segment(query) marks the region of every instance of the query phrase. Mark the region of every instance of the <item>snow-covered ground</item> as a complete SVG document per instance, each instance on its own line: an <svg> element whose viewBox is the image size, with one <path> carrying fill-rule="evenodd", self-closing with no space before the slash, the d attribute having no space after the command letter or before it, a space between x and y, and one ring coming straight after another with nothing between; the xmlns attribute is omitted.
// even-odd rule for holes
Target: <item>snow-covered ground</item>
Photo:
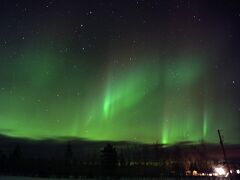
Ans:
<svg viewBox="0 0 240 180"><path fill-rule="evenodd" d="M71 179L61 178L47 178L31 177L26 177L10 176L0 176L0 180L69 180ZM149 179L144 178L135 178L137 179L132 178L129 180L148 180ZM77 180L98 180L96 179L90 179L80 178ZM128 180L125 178L121 178L118 180ZM149 180L158 180L160 179L155 179L152 178L150 179ZM172 179L165 179L168 180L174 180ZM110 180L109 178L108 180Z"/></svg>
<svg viewBox="0 0 240 180"><path fill-rule="evenodd" d="M32 177L26 177L12 176L0 176L0 180L68 180L66 179L60 178L62 179L54 178L46 178Z"/></svg>
<svg viewBox="0 0 240 180"><path fill-rule="evenodd" d="M62 178L47 178L31 177L27 177L11 176L0 176L0 180L68 180L70 179ZM127 179L132 180L158 180L160 179L158 178L121 178L117 180L129 180ZM211 180L211 179L208 178L210 177L199 177L196 179L201 180ZM193 178L189 177L185 177L187 178L181 178L181 180L193 180ZM162 178L160 180L174 180L177 178ZM98 180L96 179L91 179L79 178L79 180ZM226 178L220 178L216 179L212 178L212 180L222 180L226 180ZM108 180L110 180L109 178Z"/></svg>

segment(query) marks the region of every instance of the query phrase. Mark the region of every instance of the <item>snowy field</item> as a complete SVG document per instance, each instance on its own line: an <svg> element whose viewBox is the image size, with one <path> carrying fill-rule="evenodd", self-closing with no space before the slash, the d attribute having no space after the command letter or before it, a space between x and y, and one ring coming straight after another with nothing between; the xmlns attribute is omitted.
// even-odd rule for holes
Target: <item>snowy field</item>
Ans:
<svg viewBox="0 0 240 180"><path fill-rule="evenodd" d="M70 179L60 178L46 178L32 177L26 177L12 176L0 176L0 180L68 180Z"/></svg>
<svg viewBox="0 0 240 180"><path fill-rule="evenodd" d="M0 180L68 180L64 178L60 178L62 179L59 178L45 178L31 177L26 177L12 176L0 176Z"/></svg>
<svg viewBox="0 0 240 180"><path fill-rule="evenodd" d="M68 180L70 179L62 178L46 178L30 177L26 177L10 176L0 176L0 180ZM120 178L117 180L174 180L177 178L160 178L162 179L158 178ZM218 178L202 177L195 178L191 177L187 177L189 178L179 178L182 180L190 180L194 179L201 180L227 180L227 178ZM79 180L95 180L93 179L79 178Z"/></svg>

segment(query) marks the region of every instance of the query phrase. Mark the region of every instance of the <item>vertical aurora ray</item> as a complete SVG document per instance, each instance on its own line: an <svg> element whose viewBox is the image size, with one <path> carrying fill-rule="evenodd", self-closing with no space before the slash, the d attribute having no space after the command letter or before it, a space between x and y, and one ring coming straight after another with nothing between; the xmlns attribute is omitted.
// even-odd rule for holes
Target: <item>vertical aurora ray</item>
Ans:
<svg viewBox="0 0 240 180"><path fill-rule="evenodd" d="M5 105L14 109L8 110L11 115L3 113L7 109L1 103L2 113L0 118L2 128L6 129L3 133L7 135L35 138L40 138L64 136L69 136L86 138L94 140L127 140L151 143L157 140L161 143L165 144L169 144L181 141L197 141L203 138L214 142L213 133L209 133L214 127L209 118L218 118L222 122L222 117L212 115L219 111L216 102L210 103L208 99L210 95L208 93L203 101L199 95L204 74L203 67L204 63L196 58L188 57L162 61L157 63L141 63L128 67L123 70L120 68L110 68L108 78L103 81L99 82L92 81L91 84L85 80L78 83L79 79L72 80L72 83L64 80L59 81L58 76L62 76L65 59L58 58L54 54L46 53L43 57L44 64L38 66L39 59L33 53L26 57L37 59L34 63L35 70L27 71L29 64L27 60L21 65L18 71L24 71L23 75L19 78L23 80L22 93L16 94L10 97L7 93L2 95L2 100L5 99ZM83 96L78 91L73 95L71 91L72 87L76 87L76 81L79 86L79 91L83 87L87 87L86 91L82 91ZM70 93L63 92L64 87L69 89ZM37 92L41 97L35 98ZM42 72L41 69L45 69L48 72ZM102 84L98 87L96 83ZM223 123L218 123L222 127ZM57 93L51 93L57 90Z"/></svg>
<svg viewBox="0 0 240 180"><path fill-rule="evenodd" d="M208 130L209 127L208 126L210 123L210 112L212 111L209 100L210 96L209 98L208 84L207 81L207 77L202 78L204 79L204 85L203 92L201 92L205 95L202 97L203 101L202 106L203 104L202 111L202 115L203 113L202 120L202 138L203 140L207 140Z"/></svg>
<svg viewBox="0 0 240 180"><path fill-rule="evenodd" d="M190 57L185 60L180 59L178 64L153 65L149 64L135 67L123 72L114 71L114 75L110 73L102 103L97 105L102 108L102 113L98 112L96 117L92 118L97 120L103 125L104 123L104 135L109 137L118 136L116 131L113 130L114 124L118 124L120 128L126 128L127 124L134 119L141 117L143 125L142 127L137 129L133 126L131 131L126 132L130 137L134 137L138 132L150 120L149 118L157 119L161 122L157 128L160 133L158 137L163 144L176 142L180 140L198 140L201 135L201 127L199 130L199 121L201 116L201 112L197 110L198 106L198 98L195 92L195 87L201 78L202 74L202 65L199 59L193 61ZM132 116L128 113L135 112L139 108L143 109L149 95L159 97L157 105L155 101L153 108L149 112L141 111L132 119ZM144 129L142 133L146 135L142 139L149 139L147 133L152 129ZM101 135L96 134L92 138L98 139ZM154 115L154 111L159 112L157 117ZM145 115L150 113L153 117ZM158 132L152 132L152 135ZM159 107L158 111L155 107ZM163 76L166 79L163 81ZM135 124L137 128L139 126Z"/></svg>
<svg viewBox="0 0 240 180"><path fill-rule="evenodd" d="M105 117L109 117L108 116L110 112L110 108L111 104L110 95L107 93L104 99L103 112Z"/></svg>
<svg viewBox="0 0 240 180"><path fill-rule="evenodd" d="M208 117L208 113L206 109L204 109L203 116L203 129L202 127L203 131L203 139L205 139L207 135L208 129L208 121L209 121Z"/></svg>
<svg viewBox="0 0 240 180"><path fill-rule="evenodd" d="M167 68L165 70L165 85L166 91L164 101L164 114L162 118L162 125L161 129L162 135L161 139L163 144L176 142L180 140L186 141L198 140L200 134L202 134L199 128L199 122L201 116L201 112L197 110L199 108L198 101L198 97L195 92L195 87L201 79L203 72L202 74L203 65L199 58L193 57L184 58L180 58L172 61L178 62L180 63L171 64L167 64Z"/></svg>
<svg viewBox="0 0 240 180"><path fill-rule="evenodd" d="M158 86L159 82L159 72L152 66L143 66L143 65L131 69L125 72L122 72L114 76L110 74L110 80L106 83L108 83L106 91L103 102L103 110L104 118L110 117L125 109L129 108L135 105L140 102L143 98Z"/></svg>
<svg viewBox="0 0 240 180"><path fill-rule="evenodd" d="M169 136L168 132L169 133L167 122L167 120L165 120L162 125L162 128L161 133L162 131L161 138L161 143L164 144L169 144L169 138L168 140Z"/></svg>

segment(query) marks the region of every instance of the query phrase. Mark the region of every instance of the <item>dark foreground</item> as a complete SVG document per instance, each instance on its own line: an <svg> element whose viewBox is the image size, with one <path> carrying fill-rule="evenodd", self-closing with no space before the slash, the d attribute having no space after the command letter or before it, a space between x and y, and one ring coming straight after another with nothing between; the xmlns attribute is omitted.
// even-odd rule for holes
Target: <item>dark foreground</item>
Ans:
<svg viewBox="0 0 240 180"><path fill-rule="evenodd" d="M216 145L202 143L202 144L181 143L170 146L159 144L140 144L128 142L94 142L77 140L61 141L28 141L24 139L18 141L0 137L1 146L0 149L0 180L24 179L28 180L35 179L70 179L67 177L72 177L72 179L113 179L108 177L119 177L116 179L164 179L168 180L173 179L225 179L213 177L214 174L220 175L216 170L221 170L225 176L228 172L222 154L220 147ZM240 146L227 146L226 151L228 154L228 160L230 169L233 175L240 175ZM210 176L204 177L206 175Z"/></svg>

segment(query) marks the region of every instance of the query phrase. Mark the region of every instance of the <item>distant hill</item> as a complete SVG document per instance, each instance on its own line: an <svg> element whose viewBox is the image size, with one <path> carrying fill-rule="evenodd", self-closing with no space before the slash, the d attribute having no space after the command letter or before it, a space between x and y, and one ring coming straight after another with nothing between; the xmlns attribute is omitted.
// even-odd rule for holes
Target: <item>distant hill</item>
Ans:
<svg viewBox="0 0 240 180"><path fill-rule="evenodd" d="M157 143L150 144L146 144L134 142L124 141L91 141L91 140L72 137L62 137L40 140L34 140L26 138L21 138L9 137L4 135L0 135L0 151L5 154L8 154L12 152L16 145L20 145L22 151L25 156L42 158L45 157L61 158L65 152L67 143L70 142L75 156L79 156L85 154L98 154L103 147L107 144L112 144L119 152L128 149L140 149L147 148L152 149L156 147L163 149L170 152L177 147L181 149L185 154L189 154L198 153L200 152L205 154L211 159L222 159L222 152L219 144L213 144L201 142L181 142L171 145L155 144ZM240 159L240 145L225 145L228 157L231 159Z"/></svg>

